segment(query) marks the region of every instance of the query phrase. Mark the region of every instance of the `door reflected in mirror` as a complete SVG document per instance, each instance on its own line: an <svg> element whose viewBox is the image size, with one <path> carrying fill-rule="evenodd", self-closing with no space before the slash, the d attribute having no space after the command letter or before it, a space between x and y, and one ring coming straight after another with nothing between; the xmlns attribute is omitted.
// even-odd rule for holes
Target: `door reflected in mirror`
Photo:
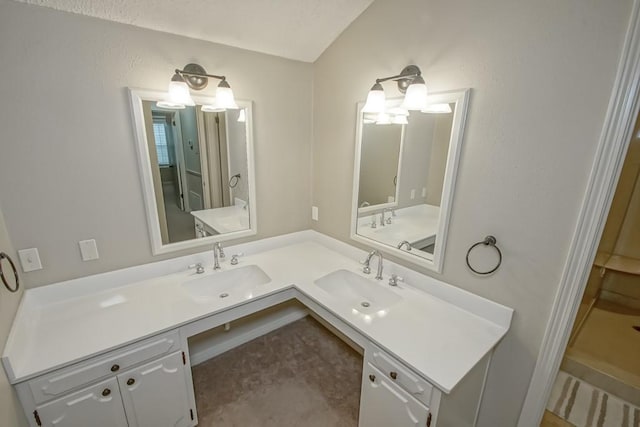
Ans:
<svg viewBox="0 0 640 427"><path fill-rule="evenodd" d="M358 135L354 181L354 199L352 221L352 238L366 243L439 271L442 265L452 197L466 110L468 90L433 95L429 96L430 108L424 111L404 111L399 108L400 100L387 100L386 114L374 116L361 112L362 103L359 108Z"/></svg>
<svg viewBox="0 0 640 427"><path fill-rule="evenodd" d="M158 106L157 101L161 99L163 93L132 91L132 96L140 156L140 160L153 248L156 254L198 245L206 241L215 241L255 234L253 179L251 135L251 103L239 102L240 109L228 109L224 111L203 111L202 105L206 105L210 100L196 101L197 106L188 106L182 109L166 109Z"/></svg>
<svg viewBox="0 0 640 427"><path fill-rule="evenodd" d="M359 179L360 183L358 195L358 206L365 212L378 208L390 206L396 206L397 194L397 183L402 140L403 126L398 124L378 125L367 120L363 125L362 134L362 159Z"/></svg>

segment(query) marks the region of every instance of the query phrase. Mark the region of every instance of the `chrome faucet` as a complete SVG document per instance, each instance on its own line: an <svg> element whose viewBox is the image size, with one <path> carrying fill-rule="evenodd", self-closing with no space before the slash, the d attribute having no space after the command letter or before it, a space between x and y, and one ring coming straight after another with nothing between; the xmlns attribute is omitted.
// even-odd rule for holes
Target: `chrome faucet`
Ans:
<svg viewBox="0 0 640 427"><path fill-rule="evenodd" d="M385 227L385 215L386 209L380 212L380 222L381 226Z"/></svg>
<svg viewBox="0 0 640 427"><path fill-rule="evenodd" d="M383 258L381 253L377 250L374 250L369 253L367 257L363 262L364 266L363 269L363 273L367 274L371 274L370 262L373 256L377 256L378 258L377 273L375 279L382 280L383 264Z"/></svg>
<svg viewBox="0 0 640 427"><path fill-rule="evenodd" d="M402 249L402 247L406 245L407 249L407 251L411 251L412 247L409 241L403 240L397 246L398 249Z"/></svg>
<svg viewBox="0 0 640 427"><path fill-rule="evenodd" d="M220 270L221 268L219 263L219 259L223 259L225 258L225 254L222 246L220 242L216 242L214 245L213 249L214 255L214 270Z"/></svg>

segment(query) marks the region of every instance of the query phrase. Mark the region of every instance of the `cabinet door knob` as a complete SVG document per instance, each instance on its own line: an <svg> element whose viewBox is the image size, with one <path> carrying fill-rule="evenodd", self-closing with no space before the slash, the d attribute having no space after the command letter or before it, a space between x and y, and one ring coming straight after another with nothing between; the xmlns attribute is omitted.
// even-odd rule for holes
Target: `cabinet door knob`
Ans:
<svg viewBox="0 0 640 427"><path fill-rule="evenodd" d="M131 378L127 380L126 384L130 386L134 384L135 384L135 379Z"/></svg>
<svg viewBox="0 0 640 427"><path fill-rule="evenodd" d="M111 390L109 388L105 388L102 392L102 396L107 397L105 396L109 396L111 394Z"/></svg>
<svg viewBox="0 0 640 427"><path fill-rule="evenodd" d="M120 368L121 367L117 364L113 364L115 365L112 365L111 370L113 372L117 372Z"/></svg>
<svg viewBox="0 0 640 427"><path fill-rule="evenodd" d="M376 375L371 374L370 373L369 378L371 382L375 382L376 377L374 376Z"/></svg>
<svg viewBox="0 0 640 427"><path fill-rule="evenodd" d="M392 379L395 380L397 379L397 372L393 371L391 372L389 373L391 374L389 374Z"/></svg>

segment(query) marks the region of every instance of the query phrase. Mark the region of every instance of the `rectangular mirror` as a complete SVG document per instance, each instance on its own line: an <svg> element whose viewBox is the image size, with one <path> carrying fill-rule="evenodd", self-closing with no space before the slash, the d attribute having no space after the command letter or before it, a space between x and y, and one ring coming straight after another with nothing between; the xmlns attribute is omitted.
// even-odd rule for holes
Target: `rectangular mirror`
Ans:
<svg viewBox="0 0 640 427"><path fill-rule="evenodd" d="M165 92L131 89L130 93L136 134L139 162L152 249L154 255L256 234L255 195L251 101L236 101L240 109L220 111L203 111L202 106L214 104L214 99L205 97L193 97L196 105L178 109L163 109L156 104L165 98Z"/></svg>
<svg viewBox="0 0 640 427"><path fill-rule="evenodd" d="M422 111L408 111L400 109L401 99L387 100L385 114L362 113L364 102L358 103L358 113L354 175L351 237L355 240L440 272L442 268L451 206L470 89L429 95L429 109Z"/></svg>

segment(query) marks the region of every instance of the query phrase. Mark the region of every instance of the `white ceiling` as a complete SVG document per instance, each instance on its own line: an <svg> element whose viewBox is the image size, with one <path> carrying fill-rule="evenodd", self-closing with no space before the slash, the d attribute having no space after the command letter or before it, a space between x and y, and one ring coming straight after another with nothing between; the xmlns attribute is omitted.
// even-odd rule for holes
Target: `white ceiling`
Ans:
<svg viewBox="0 0 640 427"><path fill-rule="evenodd" d="M190 37L307 62L313 62L374 0L16 0L22 2L113 21Z"/></svg>

